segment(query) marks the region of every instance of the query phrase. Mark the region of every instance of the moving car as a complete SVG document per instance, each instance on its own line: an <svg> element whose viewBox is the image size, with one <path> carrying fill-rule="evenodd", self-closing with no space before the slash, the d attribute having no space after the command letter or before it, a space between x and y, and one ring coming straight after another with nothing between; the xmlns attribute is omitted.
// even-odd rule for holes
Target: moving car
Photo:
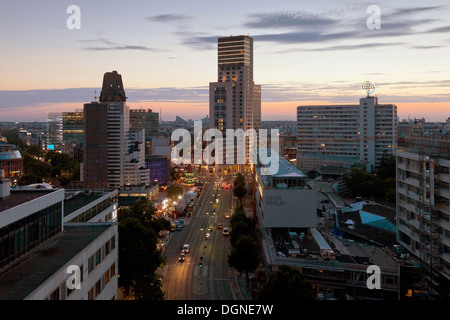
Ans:
<svg viewBox="0 0 450 320"><path fill-rule="evenodd" d="M185 261L186 257L185 253L181 253L179 257L179 261Z"/></svg>
<svg viewBox="0 0 450 320"><path fill-rule="evenodd" d="M184 244L184 245L182 249L182 253L189 253L189 244Z"/></svg>
<svg viewBox="0 0 450 320"><path fill-rule="evenodd" d="M181 231L182 229L182 225L177 225L176 230L177 231Z"/></svg>
<svg viewBox="0 0 450 320"><path fill-rule="evenodd" d="M211 235L210 233L206 233L205 237L208 241L210 239Z"/></svg>
<svg viewBox="0 0 450 320"><path fill-rule="evenodd" d="M222 229L223 228L222 224L218 224L217 227L217 229Z"/></svg>
<svg viewBox="0 0 450 320"><path fill-rule="evenodd" d="M229 235L229 228L228 227L224 227L223 230L223 235Z"/></svg>
<svg viewBox="0 0 450 320"><path fill-rule="evenodd" d="M230 214L226 214L225 217L227 219L231 218L230 217Z"/></svg>

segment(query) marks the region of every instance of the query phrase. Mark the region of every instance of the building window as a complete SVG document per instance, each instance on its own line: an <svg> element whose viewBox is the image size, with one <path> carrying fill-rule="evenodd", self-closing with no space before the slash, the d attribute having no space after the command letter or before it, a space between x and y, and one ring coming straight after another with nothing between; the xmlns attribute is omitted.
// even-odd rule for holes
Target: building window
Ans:
<svg viewBox="0 0 450 320"><path fill-rule="evenodd" d="M101 280L99 279L95 285L95 298L97 298L97 297L101 292Z"/></svg>
<svg viewBox="0 0 450 320"><path fill-rule="evenodd" d="M105 279L105 286L109 283L110 277L110 270L107 270L104 275Z"/></svg>
<svg viewBox="0 0 450 320"><path fill-rule="evenodd" d="M116 240L115 242L116 237L114 235L111 239L111 251L115 249L116 245Z"/></svg>
<svg viewBox="0 0 450 320"><path fill-rule="evenodd" d="M89 290L88 295L88 300L95 300L94 293L94 287L93 287Z"/></svg>
<svg viewBox="0 0 450 320"><path fill-rule="evenodd" d="M110 250L110 241L107 241L105 245L105 256L107 256L109 254Z"/></svg>
<svg viewBox="0 0 450 320"><path fill-rule="evenodd" d="M96 266L101 263L101 249L100 249L96 252L95 257L95 266Z"/></svg>
<svg viewBox="0 0 450 320"><path fill-rule="evenodd" d="M110 268L110 276L111 278L115 276L115 264L114 262Z"/></svg>
<svg viewBox="0 0 450 320"><path fill-rule="evenodd" d="M88 273L92 273L91 272L94 268L94 256L92 255L88 260Z"/></svg>
<svg viewBox="0 0 450 320"><path fill-rule="evenodd" d="M59 287L54 291L52 292L49 298L49 300L60 300L60 289Z"/></svg>

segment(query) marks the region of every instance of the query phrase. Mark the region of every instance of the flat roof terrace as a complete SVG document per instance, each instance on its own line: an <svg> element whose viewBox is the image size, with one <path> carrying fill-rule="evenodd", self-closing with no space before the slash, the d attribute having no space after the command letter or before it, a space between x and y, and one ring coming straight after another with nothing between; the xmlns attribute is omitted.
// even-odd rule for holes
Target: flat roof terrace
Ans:
<svg viewBox="0 0 450 320"><path fill-rule="evenodd" d="M105 195L106 194L87 194L81 193L79 194L74 196L74 197L64 201L64 216L66 216L74 212Z"/></svg>
<svg viewBox="0 0 450 320"><path fill-rule="evenodd" d="M26 202L32 200L39 198L54 192L60 189L53 189L31 190L16 190L12 189L9 197L0 200L0 212L13 208Z"/></svg>
<svg viewBox="0 0 450 320"><path fill-rule="evenodd" d="M0 275L0 300L23 300L36 289L71 260L79 253L104 232L114 224L111 223L99 223L95 225L88 225L76 224L66 225L64 230L54 238L46 242L35 249L27 256L19 261L3 274Z"/></svg>

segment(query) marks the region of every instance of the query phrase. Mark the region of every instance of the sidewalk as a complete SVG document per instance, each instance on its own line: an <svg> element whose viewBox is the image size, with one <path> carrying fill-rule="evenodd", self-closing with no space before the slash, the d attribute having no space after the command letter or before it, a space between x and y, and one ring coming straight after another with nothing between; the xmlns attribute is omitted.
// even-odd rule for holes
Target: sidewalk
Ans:
<svg viewBox="0 0 450 320"><path fill-rule="evenodd" d="M239 275L241 276L236 276L236 280L238 284L238 288L240 292L243 299L244 300L252 300L252 297L248 287L247 289L245 275Z"/></svg>

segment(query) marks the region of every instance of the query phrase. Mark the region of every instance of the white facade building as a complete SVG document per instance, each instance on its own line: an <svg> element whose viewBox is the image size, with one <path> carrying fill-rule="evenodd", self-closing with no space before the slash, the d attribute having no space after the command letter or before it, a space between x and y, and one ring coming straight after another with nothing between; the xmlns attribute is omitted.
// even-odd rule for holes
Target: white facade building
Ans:
<svg viewBox="0 0 450 320"><path fill-rule="evenodd" d="M29 188L9 190L9 179L0 179L0 300L90 300L116 299L118 287L118 227L116 222L72 223L64 223L64 205L65 193L63 189ZM79 267L79 274L80 288L72 288L68 280L72 275L68 270L68 266ZM81 215L82 210L74 211Z"/></svg>
<svg viewBox="0 0 450 320"><path fill-rule="evenodd" d="M384 153L393 154L396 148L397 126L397 106L392 104L379 104L377 97L368 96L360 99L360 103L356 105L322 105L298 106L297 111L298 137L297 166L306 171L314 170L322 164L334 164L333 157L341 158L335 164L342 165L346 158L366 164L369 172L379 165Z"/></svg>
<svg viewBox="0 0 450 320"><path fill-rule="evenodd" d="M406 146L399 149L396 154L397 172L396 184L397 190L397 241L418 258L427 264L431 266L450 282L450 174L450 140L446 138L419 137L421 138L411 138ZM421 203L426 203L428 208L421 212ZM422 156L419 155L419 149L423 150Z"/></svg>
<svg viewBox="0 0 450 320"><path fill-rule="evenodd" d="M318 221L316 209L316 203L317 191L309 189L306 184L307 180L307 176L284 158L279 155L279 169L277 173L272 175L266 173L261 175L262 170L267 170L264 166L255 168L256 173L255 177L256 181L256 206L261 222L263 228L316 228Z"/></svg>

